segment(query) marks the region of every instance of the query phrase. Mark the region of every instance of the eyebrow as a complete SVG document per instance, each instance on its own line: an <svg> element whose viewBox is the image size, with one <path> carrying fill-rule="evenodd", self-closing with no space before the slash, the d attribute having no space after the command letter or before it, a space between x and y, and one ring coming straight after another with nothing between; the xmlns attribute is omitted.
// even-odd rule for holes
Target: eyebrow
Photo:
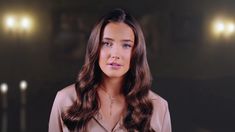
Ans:
<svg viewBox="0 0 235 132"><path fill-rule="evenodd" d="M126 42L130 42L134 43L132 40L128 39L124 39L120 41ZM102 39L107 40L114 41L114 39L106 37Z"/></svg>

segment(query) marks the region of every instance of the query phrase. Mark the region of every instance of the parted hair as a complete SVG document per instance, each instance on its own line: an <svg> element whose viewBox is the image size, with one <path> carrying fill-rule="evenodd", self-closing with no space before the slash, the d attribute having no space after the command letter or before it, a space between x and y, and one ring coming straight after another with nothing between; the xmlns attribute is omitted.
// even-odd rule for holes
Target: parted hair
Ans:
<svg viewBox="0 0 235 132"><path fill-rule="evenodd" d="M125 76L125 81L123 85L123 92L127 106L127 112L123 119L123 124L127 131L130 132L138 131L145 132L152 132L154 131L151 127L150 123L153 109L152 101L148 98L148 94L151 87L152 78L150 72L147 60L145 39L144 38L142 30L135 18L122 9L115 9L103 16L95 25L91 33L87 44L85 57L85 61L78 75L75 85L76 92L77 98L71 107L62 113L62 118L64 123L70 131L86 131L86 127L87 123L91 120L94 115L97 114L100 107L100 100L98 96L97 89L100 84L102 80L102 72L99 66L98 62L103 32L106 25L111 22L118 23L125 23L133 30L134 34L134 47L133 47L130 65L130 69L128 71Z"/></svg>

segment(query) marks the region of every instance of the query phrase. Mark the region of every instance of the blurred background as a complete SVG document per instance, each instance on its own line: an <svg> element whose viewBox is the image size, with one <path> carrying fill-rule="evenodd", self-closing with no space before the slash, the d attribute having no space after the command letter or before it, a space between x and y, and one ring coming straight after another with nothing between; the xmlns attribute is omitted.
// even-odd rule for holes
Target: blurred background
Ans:
<svg viewBox="0 0 235 132"><path fill-rule="evenodd" d="M119 7L126 9L137 18L143 29L146 38L148 58L149 63L153 77L153 90L168 101L171 115L173 132L235 132L235 112L235 59L235 0L137 0L133 1L129 0L88 0L84 1L80 0L0 0L0 85L1 89L0 100L1 107L0 122L0 132L46 132L51 108L53 102L57 91L75 82L76 76L82 65L84 60L85 46L91 30L98 18L108 11L114 8Z"/></svg>

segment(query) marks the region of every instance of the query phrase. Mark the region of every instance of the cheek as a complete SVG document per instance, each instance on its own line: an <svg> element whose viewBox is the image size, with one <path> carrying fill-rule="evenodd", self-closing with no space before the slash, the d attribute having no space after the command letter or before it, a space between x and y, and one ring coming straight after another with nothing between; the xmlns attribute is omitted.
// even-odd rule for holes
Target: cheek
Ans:
<svg viewBox="0 0 235 132"><path fill-rule="evenodd" d="M128 62L129 66L130 65L131 59L131 53L127 53L125 56L126 60L125 58L126 62Z"/></svg>
<svg viewBox="0 0 235 132"><path fill-rule="evenodd" d="M101 50L99 54L99 62L101 62L105 61L106 57L107 59L107 55L106 51L102 50Z"/></svg>

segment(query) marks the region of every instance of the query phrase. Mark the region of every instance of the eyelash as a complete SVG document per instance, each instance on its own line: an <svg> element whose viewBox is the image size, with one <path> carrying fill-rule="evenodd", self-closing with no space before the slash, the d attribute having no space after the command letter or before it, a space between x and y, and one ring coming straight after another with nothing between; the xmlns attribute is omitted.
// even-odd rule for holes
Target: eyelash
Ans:
<svg viewBox="0 0 235 132"><path fill-rule="evenodd" d="M107 47L111 47L113 44L109 42L102 42L102 45ZM122 44L123 48L129 48L133 47L129 44L123 44L123 46Z"/></svg>
<svg viewBox="0 0 235 132"><path fill-rule="evenodd" d="M111 47L113 45L109 42L102 42L102 43L104 46Z"/></svg>
<svg viewBox="0 0 235 132"><path fill-rule="evenodd" d="M123 44L123 47L126 48L131 48L131 45L129 44Z"/></svg>

